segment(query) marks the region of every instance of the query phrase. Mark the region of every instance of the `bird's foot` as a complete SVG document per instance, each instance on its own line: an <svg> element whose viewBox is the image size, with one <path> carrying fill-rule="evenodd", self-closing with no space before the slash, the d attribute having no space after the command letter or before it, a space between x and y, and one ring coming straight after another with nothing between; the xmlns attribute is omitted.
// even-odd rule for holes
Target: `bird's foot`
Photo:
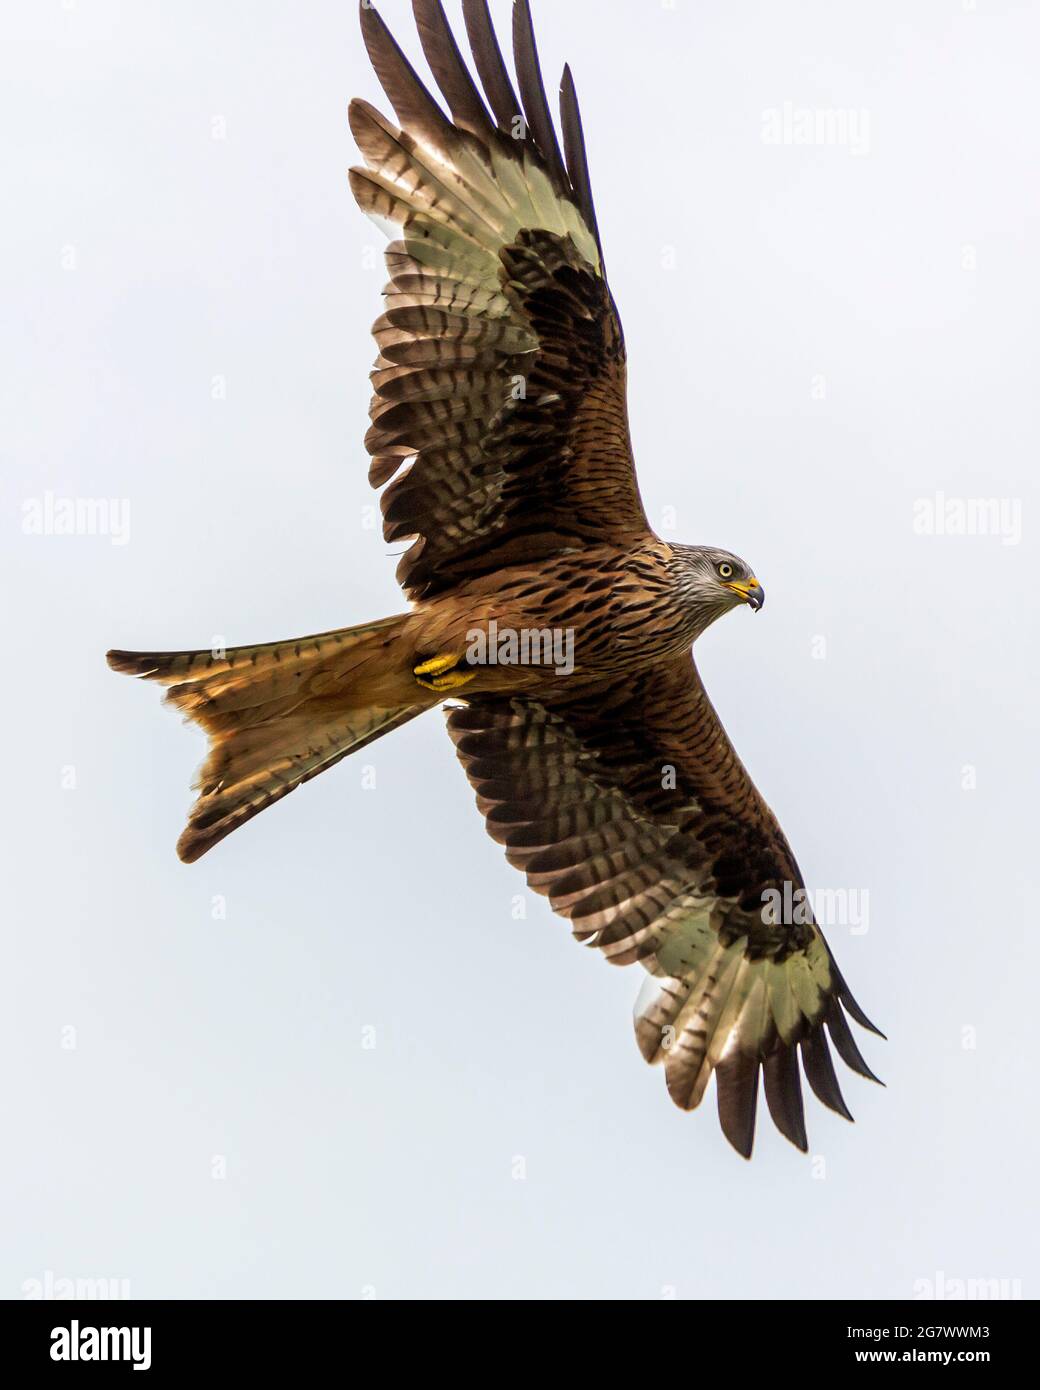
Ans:
<svg viewBox="0 0 1040 1390"><path fill-rule="evenodd" d="M420 685L437 693L448 693L464 686L475 678L476 672L463 672L456 669L463 657L454 653L436 656L424 662L413 669L413 674Z"/></svg>

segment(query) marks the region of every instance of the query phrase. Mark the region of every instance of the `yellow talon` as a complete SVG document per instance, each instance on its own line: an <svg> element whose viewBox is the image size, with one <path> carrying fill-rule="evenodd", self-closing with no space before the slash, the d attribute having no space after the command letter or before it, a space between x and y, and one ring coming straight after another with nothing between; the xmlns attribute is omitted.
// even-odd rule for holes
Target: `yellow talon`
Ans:
<svg viewBox="0 0 1040 1390"><path fill-rule="evenodd" d="M421 686L438 693L446 693L464 686L475 678L476 672L464 674L453 672L442 677L438 677L431 681L427 681L417 677L417 681Z"/></svg>
<svg viewBox="0 0 1040 1390"><path fill-rule="evenodd" d="M461 656L457 654L445 654L430 659L415 667L413 672L416 677L427 676L438 676L451 669L461 660Z"/></svg>
<svg viewBox="0 0 1040 1390"><path fill-rule="evenodd" d="M461 672L454 669L462 658L456 654L448 654L432 658L413 669L413 674L420 685L437 693L446 693L461 688L475 678L476 672ZM431 679L422 679L427 676Z"/></svg>

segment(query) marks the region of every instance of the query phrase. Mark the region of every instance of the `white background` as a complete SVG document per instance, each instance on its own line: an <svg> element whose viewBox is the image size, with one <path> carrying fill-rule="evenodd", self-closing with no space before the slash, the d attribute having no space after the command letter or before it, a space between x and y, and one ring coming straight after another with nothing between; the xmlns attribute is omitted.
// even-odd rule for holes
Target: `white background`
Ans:
<svg viewBox="0 0 1040 1390"><path fill-rule="evenodd" d="M633 433L647 511L668 537L729 547L752 562L769 595L762 615L733 614L699 645L701 671L738 749L786 828L810 885L869 892L869 930L828 932L853 991L891 1040L860 1040L886 1091L842 1072L855 1127L807 1101L812 1158L800 1157L761 1115L754 1161L745 1165L720 1136L710 1093L700 1113L681 1114L635 1049L629 1013L641 979L579 948L488 839L435 712L278 804L190 869L173 855L202 746L144 687L106 671L106 647L187 647L275 639L357 622L401 608L388 548L367 522L365 430L381 239L350 199L348 98L381 100L349 3L11 3L3 13L0 402L6 647L5 946L0 980L2 1296L53 1275L128 1278L135 1296L268 1296L909 1297L937 1279L1011 1279L1036 1296L1036 545L1040 13L1035 4L953 0L540 2L534 10L548 89L568 57L579 85L608 269L628 335ZM1022 541L915 534L914 501L937 492L1018 502ZM785 103L868 112L869 149L766 144L762 114ZM131 537L26 535L25 508L45 495L129 500ZM382 10L410 54L419 54L408 5L387 0Z"/></svg>

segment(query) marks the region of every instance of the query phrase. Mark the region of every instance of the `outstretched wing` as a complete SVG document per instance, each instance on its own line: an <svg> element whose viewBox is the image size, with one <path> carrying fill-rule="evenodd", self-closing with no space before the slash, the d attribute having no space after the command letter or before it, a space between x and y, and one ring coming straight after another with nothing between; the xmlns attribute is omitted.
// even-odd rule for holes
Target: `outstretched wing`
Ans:
<svg viewBox="0 0 1040 1390"><path fill-rule="evenodd" d="M720 1122L728 1140L745 1156L751 1156L760 1072L770 1113L779 1130L803 1151L807 1147L797 1053L811 1088L825 1105L851 1119L837 1082L827 1036L850 1068L874 1080L853 1039L845 1014L877 1033L851 995L804 899L803 883L786 839L730 744L690 659L685 657L601 690L547 703L496 696L475 698L449 714L449 729L493 838L506 845L507 857L571 924L573 933L618 965L641 961L659 986L635 1015L637 1041L646 1060L663 1065L669 1093L680 1107L695 1108L715 1071Z"/></svg>
<svg viewBox="0 0 1040 1390"><path fill-rule="evenodd" d="M367 447L373 456L369 478L377 488L393 478L381 496L386 540L415 539L399 563L398 578L411 598L434 594L514 560L527 561L607 537L626 545L648 529L636 484L627 423L625 353L621 326L606 282L573 83L565 69L560 103L566 163L558 146L541 79L527 0L514 5L514 53L522 101L516 96L495 38L485 0L463 0L466 26L491 115L461 56L438 0L413 0L421 42L452 119L432 99L373 8L361 4L362 31L374 68L402 124L400 131L363 100L350 104L351 127L368 168L351 170L351 186L361 208L398 234L387 251L386 309L372 329L379 347Z"/></svg>

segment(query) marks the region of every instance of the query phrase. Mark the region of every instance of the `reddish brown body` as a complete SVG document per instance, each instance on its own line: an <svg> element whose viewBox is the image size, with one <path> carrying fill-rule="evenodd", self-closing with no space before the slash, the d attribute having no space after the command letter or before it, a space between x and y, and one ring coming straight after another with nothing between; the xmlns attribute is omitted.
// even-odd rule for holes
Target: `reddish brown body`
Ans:
<svg viewBox="0 0 1040 1390"><path fill-rule="evenodd" d="M689 646L710 623L740 603L760 609L764 593L745 562L725 551L664 543L651 532L639 496L627 423L625 338L607 282L573 81L566 69L561 87L562 152L545 96L526 0L514 4L515 92L483 0L462 0L481 93L463 61L438 0L413 0L424 50L451 117L432 99L367 0L360 21L373 65L399 117L400 129L362 100L351 103L351 126L366 164L350 173L360 207L393 227L385 311L375 323L370 481L381 488L385 540L409 542L397 568L411 611L381 621L318 636L225 652L109 653L113 668L166 683L170 701L208 732L211 747L178 852L191 862L276 799L451 695L464 702L449 714L449 728L491 833L576 933L617 964L640 962L658 982L659 993L637 1013L636 1036L645 1058L663 1065L670 1095L686 1109L697 1106L714 1074L723 1131L740 1152L750 1156L760 1077L774 1122L795 1145L807 1147L798 1066L821 1101L846 1116L827 1040L852 1069L870 1077L845 1016L872 1028L852 997L811 914L787 921L770 907L805 891L787 840L731 745L692 663ZM549 634L533 661L523 634Z"/></svg>

